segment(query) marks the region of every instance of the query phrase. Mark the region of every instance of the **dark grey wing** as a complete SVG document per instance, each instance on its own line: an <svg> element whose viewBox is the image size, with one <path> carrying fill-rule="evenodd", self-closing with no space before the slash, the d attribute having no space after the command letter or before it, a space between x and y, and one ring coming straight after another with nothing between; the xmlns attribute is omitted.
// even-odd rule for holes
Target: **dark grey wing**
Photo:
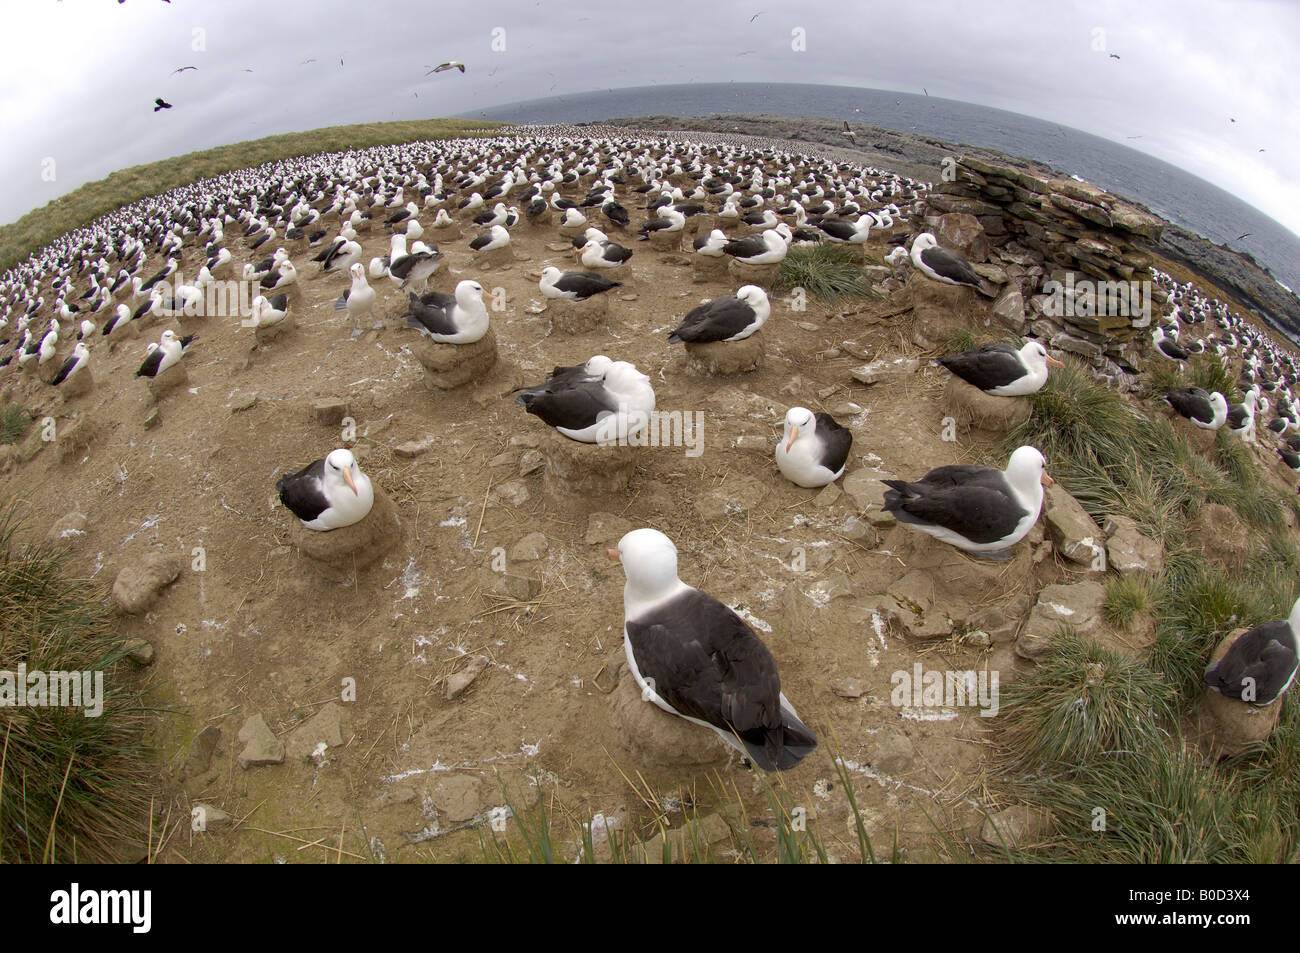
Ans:
<svg viewBox="0 0 1300 953"><path fill-rule="evenodd" d="M978 286L981 284L981 279L966 260L942 247L934 246L921 251L921 260L938 275L956 282Z"/></svg>
<svg viewBox="0 0 1300 953"><path fill-rule="evenodd" d="M679 326L670 336L670 342L684 341L689 342L710 342L724 340L740 332L753 322L755 312L746 302L733 295L726 295L713 300L690 311Z"/></svg>
<svg viewBox="0 0 1300 953"><path fill-rule="evenodd" d="M1016 349L1007 343L1000 342L939 359L939 363L956 375L981 390L989 390L1012 383L1025 375L1026 370Z"/></svg>
<svg viewBox="0 0 1300 953"><path fill-rule="evenodd" d="M323 458L309 465L300 471L281 477L275 485L282 503L300 519L309 522L315 519L329 507L328 501L323 492L324 462Z"/></svg>
<svg viewBox="0 0 1300 953"><path fill-rule="evenodd" d="M547 390L541 393L524 392L519 399L528 412L537 416L550 426L574 430L581 430L595 424L602 413L618 411L617 402L600 382L588 381L558 390Z"/></svg>
<svg viewBox="0 0 1300 953"><path fill-rule="evenodd" d="M852 434L848 429L841 426L829 415L821 412L815 414L816 424L816 434L821 443L822 449L820 463L833 472L837 472L846 464L852 445Z"/></svg>
<svg viewBox="0 0 1300 953"><path fill-rule="evenodd" d="M749 237L728 241L723 247L723 252L727 255L740 258L747 258L759 255L766 251L766 245L759 236L747 236ZM697 247L701 247L703 243L708 241L707 235L701 242Z"/></svg>
<svg viewBox="0 0 1300 953"><path fill-rule="evenodd" d="M454 296L438 292L429 292L422 297L409 293L409 306L406 321L407 326L427 333L445 335L455 334L459 330L452 320L451 314L456 302Z"/></svg>
<svg viewBox="0 0 1300 953"><path fill-rule="evenodd" d="M958 487L974 485L982 485L1004 490L1006 486L1003 471L992 467L972 465L949 465L936 468L928 472L919 482L931 487Z"/></svg>
<svg viewBox="0 0 1300 953"><path fill-rule="evenodd" d="M57 386L63 382L68 376L76 364L78 359L75 354L66 359L59 371L51 382L51 386Z"/></svg>
<svg viewBox="0 0 1300 953"><path fill-rule="evenodd" d="M1240 699L1246 686L1253 684L1255 702L1262 704L1272 701L1291 678L1297 667L1297 658L1289 625L1286 621L1270 621L1252 629L1239 637L1222 659L1206 668L1204 684L1219 691L1224 695Z"/></svg>
<svg viewBox="0 0 1300 953"><path fill-rule="evenodd" d="M983 544L993 543L1010 535L1027 512L1007 491L979 485L955 486L935 486L922 483L903 484L899 481L884 481L895 489L885 493L883 508L893 513L899 521L939 526L951 530L974 543Z"/></svg>
<svg viewBox="0 0 1300 953"><path fill-rule="evenodd" d="M678 712L735 733L757 765L765 771L789 768L816 745L815 737L796 719L787 720L780 704L780 681L776 663L767 647L733 611L706 594L694 591L668 602L639 623L630 621L625 624L638 669L644 679L653 679L654 690Z"/></svg>
<svg viewBox="0 0 1300 953"><path fill-rule="evenodd" d="M568 293L576 293L580 301L596 294L607 291L614 287L622 286L620 282L611 281L603 276L592 272L566 272L555 282L554 287L559 290Z"/></svg>
<svg viewBox="0 0 1300 953"><path fill-rule="evenodd" d="M137 377L145 376L150 377L155 377L164 355L162 348L159 347L150 352L146 357L135 375Z"/></svg>

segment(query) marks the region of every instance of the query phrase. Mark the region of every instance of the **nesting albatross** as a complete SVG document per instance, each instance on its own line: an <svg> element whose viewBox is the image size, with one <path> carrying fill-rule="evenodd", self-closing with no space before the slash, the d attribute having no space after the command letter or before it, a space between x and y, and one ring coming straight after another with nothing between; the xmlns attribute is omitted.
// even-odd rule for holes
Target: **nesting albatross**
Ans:
<svg viewBox="0 0 1300 953"><path fill-rule="evenodd" d="M1022 446L1012 453L1005 471L990 467L966 465L944 466L931 470L919 481L883 480L891 489L884 494L883 508L893 514L899 522L970 553L994 559L1009 559L1008 549L1024 538L1037 521L1043 501L1043 487L1052 485L1042 453L1030 446Z"/></svg>
<svg viewBox="0 0 1300 953"><path fill-rule="evenodd" d="M735 612L718 600L682 582L677 576L677 550L671 539L657 530L643 527L626 534L606 556L622 563L626 572L624 646L628 666L644 698L666 712L711 729L765 772L791 769L818 746L816 736L799 718L782 691L777 665L766 645Z"/></svg>

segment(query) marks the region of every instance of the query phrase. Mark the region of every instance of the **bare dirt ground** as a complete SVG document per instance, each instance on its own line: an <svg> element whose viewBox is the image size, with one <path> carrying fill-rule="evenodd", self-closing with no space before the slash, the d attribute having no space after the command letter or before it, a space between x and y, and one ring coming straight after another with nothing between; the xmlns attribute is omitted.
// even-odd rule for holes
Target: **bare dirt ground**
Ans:
<svg viewBox="0 0 1300 953"><path fill-rule="evenodd" d="M781 479L771 455L788 406L831 411L855 433L849 472L868 466L911 478L939 465L977 457L982 447L940 440L942 371L927 366L907 383L862 386L848 374L868 357L914 351L906 326L810 304L802 313L775 295L762 368L730 379L693 376L667 334L696 302L735 291L736 282L693 283L688 253L661 253L607 228L635 250L601 328L571 337L553 332L532 272L548 264L578 268L552 228L517 227L512 264L484 272L472 269L468 238L439 244L447 260L431 286L448 292L464 276L505 291L506 309L492 314L500 361L484 380L447 393L426 389L408 329L371 329L354 338L332 303L347 284L342 277L313 278L312 250L294 255L304 295L293 306L298 326L262 348L235 317L161 320L110 350L96 338L93 391L62 408L54 390L29 377L10 387L14 399L95 434L84 452L61 463L56 442L0 480L0 491L26 499L36 532L74 509L88 516L85 535L72 541L73 568L102 583L151 549L180 555L188 567L145 616L123 619L122 635L152 641L157 657L146 676L167 710L155 716L170 833L159 861L314 862L481 860L493 806L542 802L564 825L558 840L577 852L574 823L601 813L643 837L739 794L756 838L770 837L771 815L758 778L720 745L714 764L669 767L640 761L621 745L610 688L622 647L622 570L603 556L623 531L648 524L667 533L679 546L682 578L744 611L779 661L784 691L823 740L821 749L778 781L818 822L838 860L857 857L853 823L830 758L838 744L878 854L897 842L913 860L941 856L940 842L975 843L986 811L997 809L986 787L989 722L970 707L925 718L890 704L890 674L922 662L927 669L1001 668L1004 685L1016 669L1007 644L984 648L959 638L914 642L874 628L861 605L936 552L934 543L885 527L876 546L845 537L844 524L863 509L851 495L803 490ZM631 487L604 499L548 495L539 469L520 476L522 457L555 437L511 400L509 391L597 353L631 361L653 378L660 410L703 411L705 452L689 458L681 447L641 448ZM402 535L385 559L340 581L289 545L292 516L275 498L274 480L344 444L339 428L314 422L312 402L328 395L348 400L360 467L397 503ZM240 726L259 712L281 740L332 702L341 705L341 742L316 760L299 752L279 765L240 768ZM130 376L165 325L201 337L184 359L189 385L161 399L159 424L146 430L144 384ZM1065 575L1038 529L1020 559L988 572L987 602L1014 603ZM505 567L541 583L536 596L503 594L493 554L538 531L550 545L542 559ZM181 779L189 743L208 725L222 730L209 770ZM224 809L237 823L205 834L190 831L190 809L198 802ZM490 662L468 689L449 701L445 682L479 654ZM362 238L364 261L387 252L388 234L379 226ZM374 281L382 310L399 312L401 294L387 278ZM395 455L395 446L432 435L432 449L411 460ZM236 266L256 258L230 230ZM345 678L356 680L356 701L341 701ZM181 266L189 277L199 264L189 249ZM206 566L194 571L194 548L202 547Z"/></svg>

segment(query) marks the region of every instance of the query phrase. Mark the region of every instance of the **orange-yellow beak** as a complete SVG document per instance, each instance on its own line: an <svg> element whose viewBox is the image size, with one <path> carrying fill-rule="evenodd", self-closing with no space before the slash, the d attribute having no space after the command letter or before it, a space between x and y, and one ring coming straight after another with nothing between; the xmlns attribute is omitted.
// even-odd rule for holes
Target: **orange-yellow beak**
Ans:
<svg viewBox="0 0 1300 953"><path fill-rule="evenodd" d="M1046 358L1046 362L1049 367L1060 368L1064 368L1065 364L1049 355Z"/></svg>
<svg viewBox="0 0 1300 953"><path fill-rule="evenodd" d="M798 434L798 427L797 426L792 426L786 448L787 453L789 452Z"/></svg>
<svg viewBox="0 0 1300 953"><path fill-rule="evenodd" d="M1044 486L1049 487L1053 486L1055 481L1051 478L1049 474L1044 470L1042 474L1041 481Z"/></svg>
<svg viewBox="0 0 1300 953"><path fill-rule="evenodd" d="M484 292L482 297L494 305L498 301L498 297L489 292L485 291Z"/></svg>
<svg viewBox="0 0 1300 953"><path fill-rule="evenodd" d="M539 271L532 271L528 273L531 277L540 279L542 277L542 273Z"/></svg>
<svg viewBox="0 0 1300 953"><path fill-rule="evenodd" d="M351 488L355 495L360 496L350 471L350 468L342 470L342 476L345 483Z"/></svg>
<svg viewBox="0 0 1300 953"><path fill-rule="evenodd" d="M620 552L615 548L608 548L606 551L606 555L609 560L616 562L620 562Z"/></svg>

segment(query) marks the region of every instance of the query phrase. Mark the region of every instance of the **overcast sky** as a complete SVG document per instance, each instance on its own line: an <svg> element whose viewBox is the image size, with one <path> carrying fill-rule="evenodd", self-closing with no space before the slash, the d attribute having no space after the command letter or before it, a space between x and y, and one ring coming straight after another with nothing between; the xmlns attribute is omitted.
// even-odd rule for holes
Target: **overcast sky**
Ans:
<svg viewBox="0 0 1300 953"><path fill-rule="evenodd" d="M8 222L85 182L131 165L249 138L338 124L457 115L513 101L610 88L681 82L794 82L884 88L972 102L1052 120L1140 149L1217 184L1300 234L1300 73L1300 3L1287 0L1096 2L1053 0L799 0L664 0L654 3L536 0L459 3L376 0L219 0L7 0L0 32L0 222ZM468 71L424 75L426 69L451 58L464 61ZM804 30L806 50L792 49L795 28ZM175 108L154 113L157 95Z"/></svg>

